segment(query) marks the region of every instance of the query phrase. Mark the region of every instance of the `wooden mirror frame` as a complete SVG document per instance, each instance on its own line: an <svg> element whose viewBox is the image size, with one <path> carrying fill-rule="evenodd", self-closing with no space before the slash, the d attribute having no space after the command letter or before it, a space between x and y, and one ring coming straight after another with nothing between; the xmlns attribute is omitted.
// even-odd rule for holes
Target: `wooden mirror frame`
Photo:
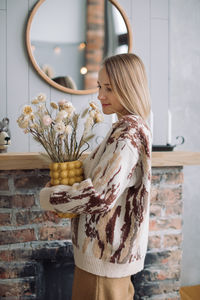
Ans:
<svg viewBox="0 0 200 300"><path fill-rule="evenodd" d="M63 92L70 94L83 95L96 93L98 90L97 88L93 89L80 90L76 90L65 87L59 84L54 81L43 72L37 63L33 55L31 47L30 32L33 19L37 11L42 4L42 3L47 0L39 0L35 6L34 7L28 19L28 21L26 31L26 45L29 57L33 66L39 75L49 84L55 88ZM128 38L128 52L129 54L132 50L132 35L131 26L127 17L124 11L117 1L115 0L107 0L109 1L117 8L121 15L125 23L127 28Z"/></svg>

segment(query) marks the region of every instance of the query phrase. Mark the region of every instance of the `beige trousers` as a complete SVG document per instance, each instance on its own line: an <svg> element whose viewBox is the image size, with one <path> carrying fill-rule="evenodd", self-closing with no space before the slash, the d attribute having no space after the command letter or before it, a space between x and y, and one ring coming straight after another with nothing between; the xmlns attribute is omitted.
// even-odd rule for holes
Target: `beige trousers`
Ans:
<svg viewBox="0 0 200 300"><path fill-rule="evenodd" d="M130 276L126 277L118 278L109 278L96 275L87 272L76 267L75 267L73 287L72 290L72 300L133 300L134 292L134 288L130 278Z"/></svg>

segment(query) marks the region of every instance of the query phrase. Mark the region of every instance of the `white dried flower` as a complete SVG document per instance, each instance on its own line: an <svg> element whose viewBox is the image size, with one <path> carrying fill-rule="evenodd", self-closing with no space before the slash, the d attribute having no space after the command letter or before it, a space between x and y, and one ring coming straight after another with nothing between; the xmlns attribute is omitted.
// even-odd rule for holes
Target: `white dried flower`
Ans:
<svg viewBox="0 0 200 300"><path fill-rule="evenodd" d="M72 133L72 126L71 125L67 125L65 131L66 134L69 135Z"/></svg>
<svg viewBox="0 0 200 300"><path fill-rule="evenodd" d="M45 115L42 120L44 125L47 126L51 125L52 121L53 121L51 117L49 115Z"/></svg>
<svg viewBox="0 0 200 300"><path fill-rule="evenodd" d="M95 110L99 110L98 105L93 101L92 100L89 104L91 108Z"/></svg>
<svg viewBox="0 0 200 300"><path fill-rule="evenodd" d="M57 134L63 134L64 133L66 128L64 123L62 121L57 123L56 123L54 127L55 130Z"/></svg>
<svg viewBox="0 0 200 300"><path fill-rule="evenodd" d="M35 105L39 104L39 100L36 98L37 99L34 99L30 102Z"/></svg>
<svg viewBox="0 0 200 300"><path fill-rule="evenodd" d="M89 115L93 118L95 118L96 112L95 110L91 110L89 113Z"/></svg>
<svg viewBox="0 0 200 300"><path fill-rule="evenodd" d="M38 128L37 127L37 124L33 123L31 124L29 124L29 128L34 129Z"/></svg>
<svg viewBox="0 0 200 300"><path fill-rule="evenodd" d="M45 109L45 104L44 103L40 103L37 107L38 112L43 112Z"/></svg>
<svg viewBox="0 0 200 300"><path fill-rule="evenodd" d="M56 122L60 122L61 121L65 118L67 118L68 114L65 110L62 110L58 112L56 118Z"/></svg>
<svg viewBox="0 0 200 300"><path fill-rule="evenodd" d="M91 129L94 124L94 119L93 118L89 116L86 121L85 123L84 130L84 134L88 133Z"/></svg>
<svg viewBox="0 0 200 300"><path fill-rule="evenodd" d="M99 112L97 112L95 116L95 122L98 123L102 122L104 120L103 115Z"/></svg>
<svg viewBox="0 0 200 300"><path fill-rule="evenodd" d="M23 114L28 115L32 113L33 111L31 106L29 105L25 105L27 106L24 106L23 110Z"/></svg>
<svg viewBox="0 0 200 300"><path fill-rule="evenodd" d="M54 102L51 102L50 104L53 109L58 109L58 105Z"/></svg>
<svg viewBox="0 0 200 300"><path fill-rule="evenodd" d="M58 101L58 105L61 106L62 106L68 101L66 99L62 99Z"/></svg>
<svg viewBox="0 0 200 300"><path fill-rule="evenodd" d="M64 105L66 108L71 108L69 107L74 108L72 103L70 101L66 101Z"/></svg>
<svg viewBox="0 0 200 300"><path fill-rule="evenodd" d="M46 95L42 93L40 93L37 97L37 98L39 101L40 102L45 102L46 100Z"/></svg>
<svg viewBox="0 0 200 300"><path fill-rule="evenodd" d="M46 99L46 95L41 93L37 97L30 102L35 106L27 105L24 107L20 116L17 121L18 125L24 130L24 133L30 133L38 143L42 144L42 145L47 152L52 161L60 162L61 161L75 160L79 158L82 153L88 148L83 146L95 135L91 135L90 132L95 124L101 122L103 118L97 105L92 101L89 106L85 109L85 113L81 115L74 113L75 108L70 101L63 99L56 103L52 101L50 103L50 109L47 108ZM87 118L81 129L80 127L79 117L83 118ZM82 132L82 136L78 133L79 128Z"/></svg>
<svg viewBox="0 0 200 300"><path fill-rule="evenodd" d="M21 115L17 120L17 122L20 128L24 129L28 127L29 123L27 119L24 115Z"/></svg>
<svg viewBox="0 0 200 300"><path fill-rule="evenodd" d="M67 113L68 111L69 117L73 114L74 110L75 112L75 107L73 106L71 102L67 101L63 106L63 108Z"/></svg>
<svg viewBox="0 0 200 300"><path fill-rule="evenodd" d="M30 114L25 115L26 120L29 121L33 122L35 118L35 117L34 113L30 113Z"/></svg>

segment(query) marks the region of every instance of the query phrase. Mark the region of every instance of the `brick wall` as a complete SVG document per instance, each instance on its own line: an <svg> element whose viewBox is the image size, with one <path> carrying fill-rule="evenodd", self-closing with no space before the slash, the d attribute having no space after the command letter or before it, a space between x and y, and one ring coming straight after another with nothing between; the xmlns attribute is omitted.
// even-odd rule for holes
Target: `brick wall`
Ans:
<svg viewBox="0 0 200 300"><path fill-rule="evenodd" d="M97 86L97 82L98 72L100 68L104 55L105 36L104 23L105 23L104 18L104 0L87 0L87 27L86 34L87 32L86 41L86 47L85 58L86 62L85 65L88 71L84 78L84 88L87 89L94 88Z"/></svg>
<svg viewBox="0 0 200 300"><path fill-rule="evenodd" d="M136 295L135 299L153 299L174 300L180 299L179 296L181 261L182 249L181 251L182 231L182 189L183 177L182 168L176 167L171 168L154 168L152 174L151 206L150 209L150 227L148 249L145 261L145 269L133 277L134 284L136 291Z"/></svg>
<svg viewBox="0 0 200 300"><path fill-rule="evenodd" d="M70 222L66 218L57 223L45 213L40 210L38 199L39 191L49 179L48 170L28 170L26 171L0 171L0 299L13 300L43 299L42 276L44 261L53 262L63 259L69 259L73 260L72 247L70 241ZM182 186L183 178L182 169L178 167L171 168L153 168L152 185L150 227L148 252L146 258L144 270L133 277L134 284L136 291L135 299L179 299L178 291L180 284L180 274L182 229Z"/></svg>

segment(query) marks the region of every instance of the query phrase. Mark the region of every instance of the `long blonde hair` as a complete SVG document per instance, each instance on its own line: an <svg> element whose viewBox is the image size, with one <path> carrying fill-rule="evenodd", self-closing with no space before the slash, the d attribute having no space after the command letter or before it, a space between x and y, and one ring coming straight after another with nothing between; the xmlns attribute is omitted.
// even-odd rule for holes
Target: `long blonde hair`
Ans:
<svg viewBox="0 0 200 300"><path fill-rule="evenodd" d="M147 79L145 68L143 63L140 58L136 55L132 53L128 53L124 54L120 54L116 55L106 58L103 64L105 66L110 82L111 86L113 90L120 102L126 110L132 114L140 115L145 121L148 117L150 112L151 107L150 102L150 96Z"/></svg>

